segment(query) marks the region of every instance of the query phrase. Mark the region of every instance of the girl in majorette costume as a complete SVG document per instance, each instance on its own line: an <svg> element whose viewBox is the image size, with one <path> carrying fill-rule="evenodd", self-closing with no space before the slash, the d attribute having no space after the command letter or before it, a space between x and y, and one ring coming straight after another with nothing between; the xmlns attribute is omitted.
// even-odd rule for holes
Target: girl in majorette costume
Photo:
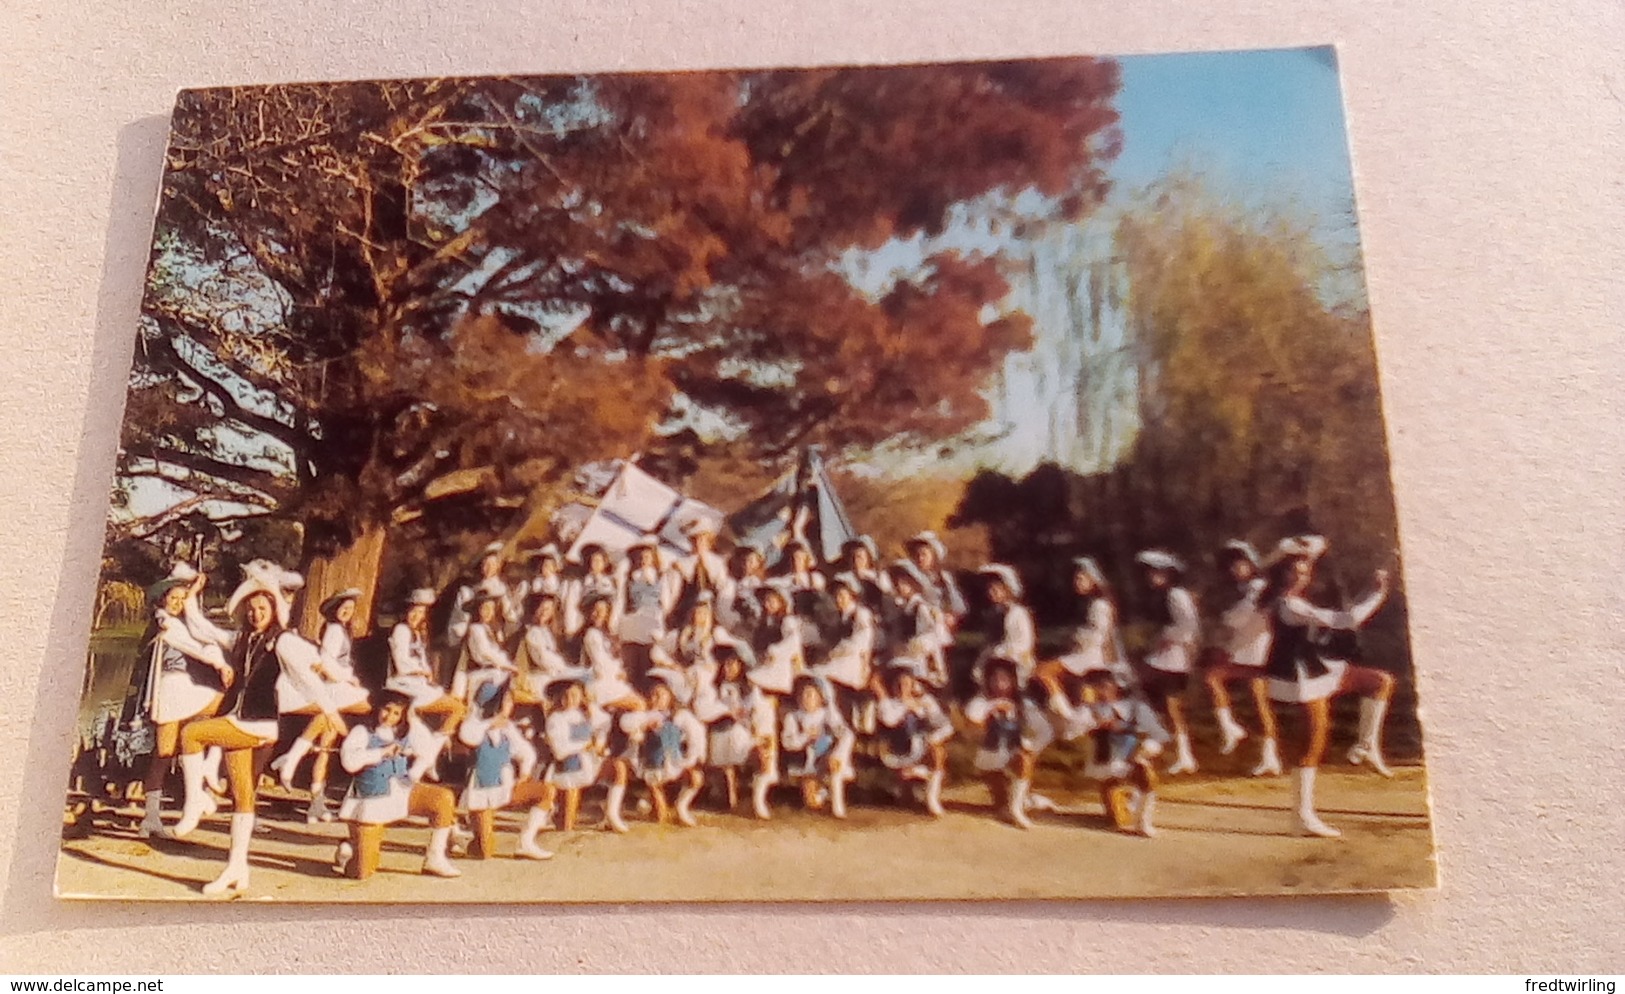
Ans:
<svg viewBox="0 0 1625 994"><path fill-rule="evenodd" d="M446 638L448 647L457 652L466 641L468 627L472 620L475 598L482 596L495 596L500 606L499 618L492 626L494 634L500 639L506 635L509 625L517 620L507 614L511 603L511 591L502 576L504 563L502 542L496 540L484 547L477 565L477 577L457 590L449 617Z"/></svg>
<svg viewBox="0 0 1625 994"><path fill-rule="evenodd" d="M628 549L618 577L619 612L616 630L631 685L643 692L652 664L651 651L666 635L666 619L675 603L676 592L664 581L658 536L646 535Z"/></svg>
<svg viewBox="0 0 1625 994"><path fill-rule="evenodd" d="M681 705L688 706L700 689L714 683L717 668L716 651L721 646L738 643L737 639L716 620L714 596L702 592L692 603L687 617L681 627L671 632L652 652L655 668L652 673L666 678Z"/></svg>
<svg viewBox="0 0 1625 994"><path fill-rule="evenodd" d="M1035 673L1053 693L1062 693L1069 698L1077 698L1080 684L1091 673L1104 671L1117 675L1121 683L1131 682L1132 678L1124 666L1114 604L1104 577L1094 559L1080 556L1073 563L1072 587L1076 600L1070 617L1072 628L1069 651L1056 659L1042 662Z"/></svg>
<svg viewBox="0 0 1625 994"><path fill-rule="evenodd" d="M351 626L361 591L349 588L330 597L320 605L319 612L324 620L319 648L322 657L315 669L316 676L323 681L328 699L343 715L367 714L371 708L368 693L355 674L351 660L352 644ZM306 812L307 824L333 820L325 794L331 751L338 740L339 730L328 725L313 703L302 699L296 685L284 676L278 679L278 698L289 710L284 713L313 713L314 717L284 755L271 762L270 769L278 774L283 790L292 791L297 768L307 753L315 752L310 786L311 800Z"/></svg>
<svg viewBox="0 0 1625 994"><path fill-rule="evenodd" d="M1265 667L1272 701L1301 704L1308 722L1308 742L1297 770L1294 807L1298 828L1305 834L1334 838L1342 833L1321 821L1315 811L1313 796L1317 770L1326 749L1330 723L1330 699L1345 693L1361 696L1359 739L1348 755L1352 763L1368 762L1384 776L1392 775L1381 757L1380 740L1382 724L1394 686L1393 676L1383 671L1324 656L1316 639L1324 631L1352 631L1363 625L1384 603L1390 586L1387 572L1376 571L1373 590L1346 611L1315 606L1307 597L1315 564L1328 546L1320 535L1283 539L1268 570L1268 584L1258 599L1272 626L1271 645Z"/></svg>
<svg viewBox="0 0 1625 994"><path fill-rule="evenodd" d="M757 687L776 727L780 699L791 694L795 679L806 670L798 622L790 612L790 598L779 585L768 585L760 589L761 615L749 646L755 662L746 677ZM770 818L766 793L779 781L777 741L775 734L773 753L759 768L752 785L753 810L758 819Z"/></svg>
<svg viewBox="0 0 1625 994"><path fill-rule="evenodd" d="M608 632L617 630L619 623L618 613L620 604L619 587L609 554L602 546L594 543L583 546L580 552L582 571L564 583L564 634L572 639L580 635L587 623L586 610L588 602L603 597L611 606L611 616L608 620Z"/></svg>
<svg viewBox="0 0 1625 994"><path fill-rule="evenodd" d="M139 827L140 838L160 837L168 834L161 818L164 782L178 752L181 728L189 721L211 717L219 711L226 690L237 677L218 645L194 638L184 620L189 602L194 602L205 578L185 564L176 564L170 574L147 591L147 603L154 605L153 618L142 639L144 667L140 674L141 710L156 728L155 744L144 780L144 816ZM218 782L221 750L215 746L204 761L204 780ZM205 809L213 805L213 797L206 795Z"/></svg>
<svg viewBox="0 0 1625 994"><path fill-rule="evenodd" d="M786 543L774 581L789 597L791 611L799 628L803 648L815 648L823 645L823 634L820 622L825 613L825 600L826 578L817 570L817 559L810 545L799 537Z"/></svg>
<svg viewBox="0 0 1625 994"><path fill-rule="evenodd" d="M549 819L557 791L551 785L530 778L538 762L537 753L513 719L515 700L511 687L487 681L476 692L473 711L459 729L459 740L472 751L469 776L462 800L470 814L474 833L469 855L482 860L495 856L495 812L505 809L527 809L527 819L515 851L515 857L539 860L552 859L553 853L538 846L535 838Z"/></svg>
<svg viewBox="0 0 1625 994"><path fill-rule="evenodd" d="M939 642L945 647L953 643L954 636L967 611L967 604L953 575L946 567L947 552L945 546L933 531L922 531L909 539L905 546L908 556L926 583L921 592L937 612L940 627Z"/></svg>
<svg viewBox="0 0 1625 994"><path fill-rule="evenodd" d="M718 620L734 631L748 631L753 629L757 619L759 604L757 598L759 589L768 582L766 557L762 550L748 545L735 548L728 562L730 585L729 595L716 599Z"/></svg>
<svg viewBox="0 0 1625 994"><path fill-rule="evenodd" d="M1154 821L1156 774L1151 761L1162 752L1170 738L1152 708L1140 698L1124 696L1120 682L1108 670L1094 669L1081 679L1075 694L1058 693L1052 696L1051 707L1061 721L1059 736L1067 741L1087 738L1087 756L1083 775L1100 782L1102 804L1109 820L1117 830L1153 837L1156 833Z"/></svg>
<svg viewBox="0 0 1625 994"><path fill-rule="evenodd" d="M1252 776L1281 775L1282 771L1277 741L1277 727L1264 670L1269 652L1271 628L1258 600L1267 582L1260 576L1261 564L1257 552L1245 541L1233 540L1226 542L1217 555L1218 563L1234 586L1234 599L1220 614L1220 642L1208 650L1204 663L1204 681L1212 694L1217 721L1223 738L1220 752L1229 755L1246 736L1246 730L1233 718L1226 683L1234 681L1248 682L1259 716L1263 740L1260 762L1250 771Z"/></svg>
<svg viewBox="0 0 1625 994"><path fill-rule="evenodd" d="M612 597L595 596L582 605L586 623L578 638L578 665L590 670L592 675L586 689L595 703L611 712L642 709L645 701L628 682L617 639L612 634L614 611Z"/></svg>
<svg viewBox="0 0 1625 994"><path fill-rule="evenodd" d="M172 833L182 839L194 830L205 811L204 752L213 745L222 748L233 800L228 861L223 874L202 888L208 894L247 889L249 878L248 853L254 828L258 773L254 753L275 743L281 706L278 691L284 677L301 694L299 700L311 702L329 725L342 731L347 727L315 671L321 657L317 647L288 628L291 612L291 594L303 586L303 578L261 559L244 566L245 578L228 600L227 611L241 627L233 632L210 623L193 601L186 606L185 621L194 639L220 646L237 676L228 689L222 716L190 722L181 731L181 763L186 785L186 800L181 819Z"/></svg>
<svg viewBox="0 0 1625 994"><path fill-rule="evenodd" d="M809 668L809 672L833 684L841 712L855 728L873 731L871 682L873 657L877 630L874 615L862 601L862 582L850 574L841 574L832 581L829 588L833 593L838 618L832 634L834 640L821 662Z"/></svg>
<svg viewBox="0 0 1625 994"><path fill-rule="evenodd" d="M940 691L948 684L944 637L945 628L940 611L931 605L925 591L930 581L910 560L897 560L888 568L896 607L893 616L895 627L887 641L892 659L915 659L922 664L922 679L935 690Z"/></svg>
<svg viewBox="0 0 1625 994"><path fill-rule="evenodd" d="M665 597L671 613L679 617L688 614L694 600L702 593L709 592L721 604L731 604L735 596L733 579L730 575L727 561L715 549L718 526L708 518L701 517L688 522L682 530L692 543L693 552L675 560L666 571L665 582L668 588Z"/></svg>
<svg viewBox="0 0 1625 994"><path fill-rule="evenodd" d="M974 762L988 785L996 810L1003 810L1014 824L1025 829L1033 825L1027 814L1029 793L1038 755L1054 739L1053 725L1044 710L1022 691L1017 663L994 657L984 664L980 691L965 705L965 717L982 728L982 737Z"/></svg>
<svg viewBox="0 0 1625 994"><path fill-rule="evenodd" d="M690 809L704 782L703 767L707 742L707 728L692 711L680 704L669 682L682 676L667 671L651 679L648 709L623 715L619 723L631 740L634 769L651 794L655 822L663 824L672 819L673 811L667 795L667 786L675 782L681 784L675 806L675 820L683 826L692 827L698 825Z"/></svg>
<svg viewBox="0 0 1625 994"><path fill-rule="evenodd" d="M424 768L423 757L413 755L407 725L411 698L405 693L386 689L379 692L369 716L350 729L340 748L340 763L354 778L340 806L339 817L349 823L349 839L339 845L334 862L335 869L353 879L368 880L378 869L384 833L387 826L413 816L427 817L432 831L421 872L426 875L450 878L462 875L449 861L447 852L455 813L455 795L446 787L418 782Z"/></svg>
<svg viewBox="0 0 1625 994"><path fill-rule="evenodd" d="M563 648L560 602L556 594L541 593L534 596L528 604L527 619L515 652L515 664L519 669L514 679L515 703L523 707L541 704L545 699L547 685L555 679L570 678L585 682L591 678L591 668L572 664L567 659Z"/></svg>
<svg viewBox="0 0 1625 994"><path fill-rule="evenodd" d="M870 536L862 535L848 541L842 546L842 554L838 566L840 574L850 576L857 582L860 600L878 619L892 596L890 577L878 566L879 558L878 546Z"/></svg>
<svg viewBox="0 0 1625 994"><path fill-rule="evenodd" d="M440 752L465 715L466 708L462 701L448 693L436 677L430 651L429 612L436 600L433 589L420 588L413 591L408 600L404 618L392 628L389 638L391 674L385 684L386 689L405 694L410 700L408 726L414 738L414 747L426 768L432 768Z"/></svg>
<svg viewBox="0 0 1625 994"><path fill-rule="evenodd" d="M564 590L563 557L556 545L550 543L528 554L528 558L533 565L534 573L516 586L513 592L513 617L522 619L530 616L525 607L534 603L535 598L545 594L554 596L562 601Z"/></svg>
<svg viewBox="0 0 1625 994"><path fill-rule="evenodd" d="M1152 703L1168 717L1174 734L1175 760L1166 771L1171 775L1196 771L1197 767L1191 748L1184 701L1200 632L1200 623L1195 599L1181 583L1186 568L1179 559L1162 550L1145 550L1136 555L1136 562L1143 567L1148 591L1147 617L1156 628L1153 645L1144 657L1141 678L1142 687Z"/></svg>
<svg viewBox="0 0 1625 994"><path fill-rule="evenodd" d="M926 692L920 681L917 661L908 660L885 669L882 675L884 692L877 709L882 763L905 781L923 783L925 792L924 805L933 818L944 815L941 796L946 767L946 743L954 734L952 723L936 697Z"/></svg>
<svg viewBox="0 0 1625 994"><path fill-rule="evenodd" d="M491 683L507 686L519 669L507 652L499 633L503 615L503 599L496 594L482 592L468 603L471 617L459 656L453 683L453 693L468 705L482 686Z"/></svg>
<svg viewBox="0 0 1625 994"><path fill-rule="evenodd" d="M698 686L692 710L707 727L706 766L723 773L726 787L727 807L730 812L738 806L738 772L754 761L759 774L776 770L777 758L774 701L748 678L749 667L744 646L731 643L717 646L714 652L716 671L712 682ZM765 817L765 785L763 789L764 806L756 812L759 817Z"/></svg>
<svg viewBox="0 0 1625 994"><path fill-rule="evenodd" d="M793 690L794 708L783 716L780 737L788 776L801 784L804 804L810 810L821 808L826 791L831 815L838 819L846 818L845 788L853 776L851 756L856 737L835 707L827 685L815 676L797 677Z"/></svg>
<svg viewBox="0 0 1625 994"><path fill-rule="evenodd" d="M610 756L609 737L614 719L606 712L590 702L583 684L578 680L563 678L552 683L549 688L552 705L546 721L545 736L552 758L544 774L544 782L563 793L562 830L574 831L583 790L600 782L609 783L604 825L619 834L628 831L621 814L627 783L627 764L620 756Z"/></svg>
<svg viewBox="0 0 1625 994"><path fill-rule="evenodd" d="M1017 663L1019 679L1024 682L1031 676L1036 666L1036 631L1031 614L1021 602L1022 586L1014 568L1003 564L986 564L976 572L987 582L987 596L993 608L993 615L988 634L989 645L981 652L972 672L978 676L988 659L1001 658Z"/></svg>

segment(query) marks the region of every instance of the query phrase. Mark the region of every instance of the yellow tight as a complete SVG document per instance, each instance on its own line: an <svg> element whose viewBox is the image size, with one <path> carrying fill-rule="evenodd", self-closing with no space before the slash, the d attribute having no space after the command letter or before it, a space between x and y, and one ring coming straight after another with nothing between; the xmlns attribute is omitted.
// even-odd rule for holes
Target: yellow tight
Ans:
<svg viewBox="0 0 1625 994"><path fill-rule="evenodd" d="M524 781L515 784L507 809L552 808L558 792L553 785L535 781ZM495 855L495 809L486 809L472 812L471 817L475 837L470 848L470 856L480 859L489 859Z"/></svg>
<svg viewBox="0 0 1625 994"><path fill-rule="evenodd" d="M200 754L212 745L222 748L234 809L237 813L254 813L257 796L257 772L255 768L255 751L275 744L245 732L227 718L211 718L186 724L181 732L180 747L183 755Z"/></svg>
<svg viewBox="0 0 1625 994"><path fill-rule="evenodd" d="M188 723L211 718L216 714L223 700L223 695L216 695L204 709L185 722L172 722L160 724L156 731L156 747L152 755L143 784L145 791L150 792L162 789L164 781L169 771L171 761L179 750L181 729Z"/></svg>
<svg viewBox="0 0 1625 994"><path fill-rule="evenodd" d="M382 842L387 826L383 824L367 824L352 821L350 825L351 858L344 868L345 876L364 881L375 873L379 864ZM412 788L408 803L408 814L427 817L432 828L447 828L455 821L455 796L451 790L443 786L419 783Z"/></svg>

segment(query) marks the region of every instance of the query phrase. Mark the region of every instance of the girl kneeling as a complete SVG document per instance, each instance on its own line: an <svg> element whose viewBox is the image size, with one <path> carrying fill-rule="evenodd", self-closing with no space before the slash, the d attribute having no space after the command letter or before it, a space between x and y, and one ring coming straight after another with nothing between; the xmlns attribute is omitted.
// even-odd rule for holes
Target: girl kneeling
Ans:
<svg viewBox="0 0 1625 994"><path fill-rule="evenodd" d="M1053 738L1053 729L1042 709L1023 694L1015 661L996 657L986 661L982 676L982 689L965 707L965 718L983 728L983 739L975 758L975 767L983 773L996 809L1003 808L1012 822L1023 829L1033 825L1027 814L1028 798L1038 755Z"/></svg>
<svg viewBox="0 0 1625 994"><path fill-rule="evenodd" d="M669 822L672 813L667 794L667 786L675 781L681 783L675 806L676 822L687 827L697 826L690 807L702 786L707 733L705 727L692 711L680 705L669 680L679 679L680 675L662 677L657 675L651 678L647 710L628 713L621 718L621 728L630 736L638 774L650 790L656 822Z"/></svg>
<svg viewBox="0 0 1625 994"><path fill-rule="evenodd" d="M486 860L495 855L495 812L504 809L528 809L527 819L515 852L516 857L540 860L552 859L553 853L538 846L535 838L548 821L557 791L550 785L530 778L539 760L536 751L512 719L516 696L511 685L487 681L475 692L475 713L464 720L459 731L459 740L471 750L472 761L463 801L472 817L474 837L470 855Z"/></svg>
<svg viewBox="0 0 1625 994"><path fill-rule="evenodd" d="M801 783L804 801L808 809L815 810L822 805L821 793L827 788L832 817L846 818L845 786L852 779L851 758L855 736L835 706L826 685L816 677L804 676L797 679L794 689L795 709L784 716L780 739L787 763L788 775Z"/></svg>
<svg viewBox="0 0 1625 994"><path fill-rule="evenodd" d="M349 822L350 838L339 846L334 866L351 879L363 880L372 876L378 866L385 827L414 815L427 817L432 830L422 869L423 874L450 878L461 876L446 855L455 814L455 796L448 787L414 782L421 769L414 766L407 740L406 715L412 699L404 693L387 689L380 691L369 717L348 731L340 749L340 763L354 778L338 812L341 819Z"/></svg>

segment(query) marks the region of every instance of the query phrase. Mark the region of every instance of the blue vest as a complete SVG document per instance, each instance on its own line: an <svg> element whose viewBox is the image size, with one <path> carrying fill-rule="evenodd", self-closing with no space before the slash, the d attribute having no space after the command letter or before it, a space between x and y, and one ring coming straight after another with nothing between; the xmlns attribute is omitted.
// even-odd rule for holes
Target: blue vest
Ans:
<svg viewBox="0 0 1625 994"><path fill-rule="evenodd" d="M570 729L570 741L574 743L586 743L592 740L592 724L588 721L582 720L571 724ZM584 763L581 753L575 753L565 757L559 761L558 766L561 771L569 773L579 772L583 769Z"/></svg>
<svg viewBox="0 0 1625 994"><path fill-rule="evenodd" d="M481 788L493 788L501 785L503 771L510 763L512 750L510 741L504 735L498 743L491 743L488 737L482 738L475 751L474 760L474 783Z"/></svg>
<svg viewBox="0 0 1625 994"><path fill-rule="evenodd" d="M680 763L683 757L683 730L672 721L668 720L661 724L653 734L646 737L643 744L643 763L646 768L659 768Z"/></svg>
<svg viewBox="0 0 1625 994"><path fill-rule="evenodd" d="M991 718L987 721L983 745L985 749L1000 752L1019 749L1021 738L1021 722L1019 717L1001 715Z"/></svg>
<svg viewBox="0 0 1625 994"><path fill-rule="evenodd" d="M409 785L409 765L404 755L394 755L366 768L353 777L355 793L362 798L375 798L387 796L391 791L392 784L397 780ZM368 748L381 749L393 744L395 740L385 738L373 732L369 734Z"/></svg>
<svg viewBox="0 0 1625 994"><path fill-rule="evenodd" d="M661 585L658 579L651 581L634 576L627 584L627 614L657 613L660 608Z"/></svg>

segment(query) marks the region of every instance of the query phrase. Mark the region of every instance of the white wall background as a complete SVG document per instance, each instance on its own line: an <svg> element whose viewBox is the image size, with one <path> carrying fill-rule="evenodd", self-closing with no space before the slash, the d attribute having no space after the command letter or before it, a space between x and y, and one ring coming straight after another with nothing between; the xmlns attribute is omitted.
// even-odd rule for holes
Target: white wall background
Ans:
<svg viewBox="0 0 1625 994"><path fill-rule="evenodd" d="M1621 317L1625 310L1625 7L1616 0L1521 3L1510 0L1211 0L1063 0L774 3L755 0L509 2L158 0L148 3L6 0L0 97L0 657L0 972L279 970L1116 970L1625 971L1625 764L1619 751L1625 713L1621 666ZM396 76L866 62L1296 45L1339 42L1394 460L1441 851L1442 890L1397 898L926 906L402 909L58 904L50 895L58 816L120 409L170 104L181 86Z"/></svg>

